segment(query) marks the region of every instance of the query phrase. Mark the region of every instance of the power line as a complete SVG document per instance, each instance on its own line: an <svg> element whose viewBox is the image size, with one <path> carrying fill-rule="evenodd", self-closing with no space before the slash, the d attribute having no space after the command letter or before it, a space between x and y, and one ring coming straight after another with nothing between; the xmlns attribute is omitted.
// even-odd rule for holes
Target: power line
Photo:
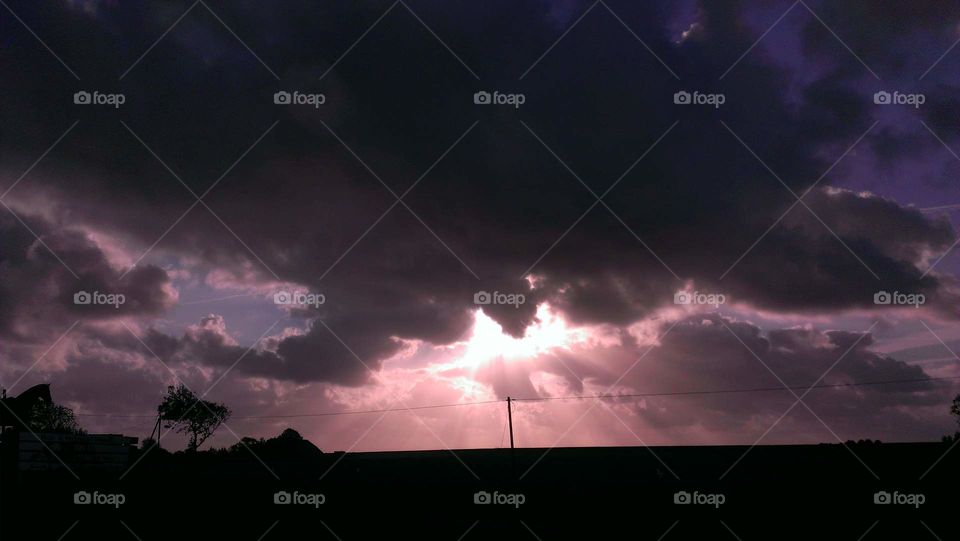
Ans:
<svg viewBox="0 0 960 541"><path fill-rule="evenodd" d="M960 376L937 377L848 383L826 384L812 386L766 387L735 389L637 393L593 395L579 395L547 397L512 398L513 401L533 402L559 400L614 399L674 396L685 396L761 392L791 391L813 389L855 387L890 384L903 384L953 380L960 379ZM243 420L323 417L328 416L381 413L478 405L506 402L506 400L481 401L417 406L413 407L331 412L308 413L279 415L237 416L232 419ZM156 414L77 413L76 416L115 418L135 418L156 419Z"/></svg>
<svg viewBox="0 0 960 541"><path fill-rule="evenodd" d="M505 400L491 400L485 401L455 403L434 405L428 405L405 408L395 408L349 411L275 415L249 416L235 416L231 418L237 420L252 419L270 419L329 416L361 414L380 413L441 408L446 408L459 406L489 404L494 403L501 403ZM147 418L156 419L156 414L123 414L101 413L78 413L77 416L100 417L133 418Z"/></svg>

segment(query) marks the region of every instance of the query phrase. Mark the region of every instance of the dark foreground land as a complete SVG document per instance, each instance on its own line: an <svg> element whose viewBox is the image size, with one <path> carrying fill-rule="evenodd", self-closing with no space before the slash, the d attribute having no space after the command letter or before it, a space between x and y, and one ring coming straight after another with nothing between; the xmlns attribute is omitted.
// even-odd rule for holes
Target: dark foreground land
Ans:
<svg viewBox="0 0 960 541"><path fill-rule="evenodd" d="M951 444L919 443L755 447L746 454L746 446L517 449L513 455L509 449L300 455L274 454L149 454L127 474L77 471L78 480L66 472L19 472L6 469L0 479L0 539L60 539L106 539L170 540L175 539L330 539L346 541L357 539L592 539L850 539L960 539L960 450L949 452ZM107 503L74 503L79 491Z"/></svg>

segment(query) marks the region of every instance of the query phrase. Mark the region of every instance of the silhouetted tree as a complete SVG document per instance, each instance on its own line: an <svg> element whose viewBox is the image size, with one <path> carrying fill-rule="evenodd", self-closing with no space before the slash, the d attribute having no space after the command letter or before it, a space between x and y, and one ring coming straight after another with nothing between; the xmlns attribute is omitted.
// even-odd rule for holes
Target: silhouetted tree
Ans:
<svg viewBox="0 0 960 541"><path fill-rule="evenodd" d="M200 445L214 433L216 429L228 419L232 412L226 405L204 400L197 396L184 385L180 384L176 386L169 386L167 394L162 402L158 407L158 413L166 428L175 427L177 432L189 434L187 451L196 451Z"/></svg>
<svg viewBox="0 0 960 541"><path fill-rule="evenodd" d="M38 432L80 434L86 433L79 425L72 410L65 406L59 405L49 402L42 401L34 406L31 410L28 424L31 430Z"/></svg>
<svg viewBox="0 0 960 541"><path fill-rule="evenodd" d="M957 417L956 421L960 425L960 394L958 394L953 400L951 404L950 411L953 415ZM960 431L959 431L952 435L947 435L942 438L942 442L949 443L954 442L960 439Z"/></svg>
<svg viewBox="0 0 960 541"><path fill-rule="evenodd" d="M304 439L295 429L287 428L279 435L270 439L247 437L243 437L241 441L223 450L225 453L237 455L248 456L251 452L256 456L265 460L289 460L312 459L323 452L312 443Z"/></svg>

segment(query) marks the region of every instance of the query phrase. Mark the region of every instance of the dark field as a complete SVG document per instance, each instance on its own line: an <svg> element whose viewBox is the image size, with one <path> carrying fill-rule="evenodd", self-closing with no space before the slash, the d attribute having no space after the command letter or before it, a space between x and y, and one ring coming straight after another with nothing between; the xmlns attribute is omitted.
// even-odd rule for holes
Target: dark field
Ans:
<svg viewBox="0 0 960 541"><path fill-rule="evenodd" d="M960 454L946 453L950 444L914 443L799 446L757 446L730 470L747 446L517 449L512 458L510 449L324 454L311 458L261 454L264 464L249 454L148 455L120 481L117 475L77 471L79 482L66 473L3 472L3 539L56 539L74 525L64 539L395 539L566 539L570 538L679 539L956 539ZM122 505L74 504L74 492L124 495ZM474 504L480 490L505 503ZM675 494L682 491L703 503L675 504ZM300 502L274 504L275 494L282 490ZM880 490L899 502L874 504Z"/></svg>

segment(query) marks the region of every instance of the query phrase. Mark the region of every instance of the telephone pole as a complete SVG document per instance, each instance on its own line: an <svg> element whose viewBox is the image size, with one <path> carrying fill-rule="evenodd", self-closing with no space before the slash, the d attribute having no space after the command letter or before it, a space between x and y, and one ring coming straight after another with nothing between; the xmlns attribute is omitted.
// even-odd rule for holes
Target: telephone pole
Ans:
<svg viewBox="0 0 960 541"><path fill-rule="evenodd" d="M508 415L508 419L510 435L510 445L511 449L514 449L514 436L513 431L512 416L511 397L507 396Z"/></svg>
<svg viewBox="0 0 960 541"><path fill-rule="evenodd" d="M512 473L511 481L516 480L516 463L513 428L512 417L512 399L508 395L507 400L508 419L510 434L510 447L511 475Z"/></svg>

